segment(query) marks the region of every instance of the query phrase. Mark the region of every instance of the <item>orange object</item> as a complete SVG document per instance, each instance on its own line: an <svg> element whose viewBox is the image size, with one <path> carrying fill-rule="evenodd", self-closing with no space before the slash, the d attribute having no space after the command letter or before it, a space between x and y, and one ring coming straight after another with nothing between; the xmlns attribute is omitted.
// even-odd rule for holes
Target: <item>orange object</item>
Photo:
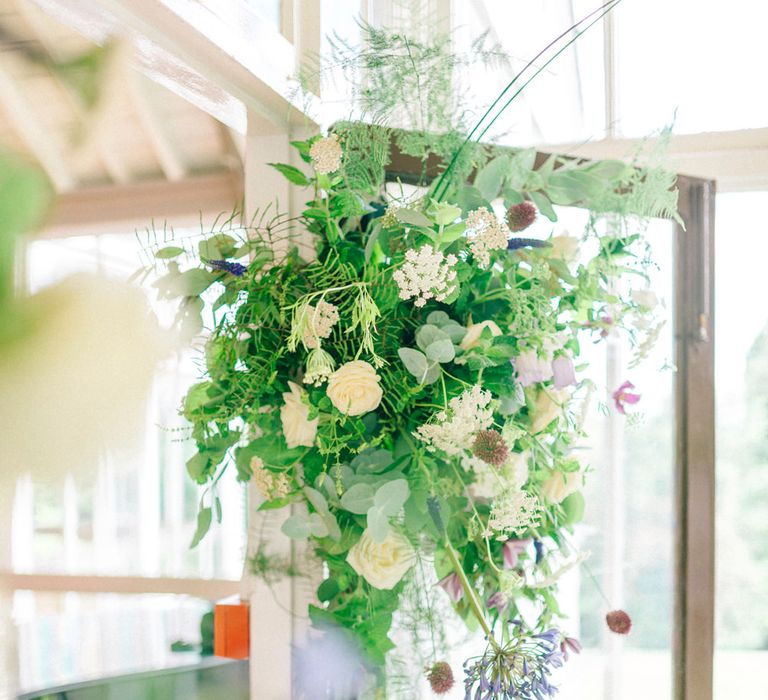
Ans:
<svg viewBox="0 0 768 700"><path fill-rule="evenodd" d="M238 595L216 602L214 613L214 655L221 657L239 659L245 659L249 657L249 641L250 637L249 612L249 603L240 599Z"/></svg>

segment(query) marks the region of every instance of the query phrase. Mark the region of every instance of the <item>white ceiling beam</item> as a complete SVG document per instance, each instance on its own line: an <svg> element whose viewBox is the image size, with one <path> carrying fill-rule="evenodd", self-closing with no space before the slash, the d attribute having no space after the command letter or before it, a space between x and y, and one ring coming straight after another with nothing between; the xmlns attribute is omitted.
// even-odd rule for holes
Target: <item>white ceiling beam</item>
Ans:
<svg viewBox="0 0 768 700"><path fill-rule="evenodd" d="M67 164L63 154L50 129L41 124L39 117L40 110L32 105L19 88L19 83L7 68L7 60L0 53L0 109L4 111L12 127L48 175L58 192L66 192L74 189L77 183Z"/></svg>
<svg viewBox="0 0 768 700"><path fill-rule="evenodd" d="M164 120L158 109L152 89L154 85L141 73L134 72L130 77L128 88L131 92L133 106L136 111L145 133L151 144L155 155L167 179L171 181L179 181L186 177L188 170L180 153L169 132L168 125Z"/></svg>
<svg viewBox="0 0 768 700"><path fill-rule="evenodd" d="M286 74L286 66L295 67L295 49L275 27L271 27L246 3L234 4L195 0L88 0L34 0L42 9L95 42L102 43L112 36L127 38L132 45L137 66L147 75L239 132L245 134L248 118L258 118L266 129L285 130L286 125L305 125L309 121L303 111L298 96L293 100L287 97L291 92L290 76Z"/></svg>
<svg viewBox="0 0 768 700"><path fill-rule="evenodd" d="M718 192L768 189L768 128L732 131L673 135L670 140L666 156L669 168L686 175L717 180ZM617 138L591 141L576 144L540 145L542 150L593 159L626 159L640 150L651 152L658 144L658 138L639 139Z"/></svg>
<svg viewBox="0 0 768 700"><path fill-rule="evenodd" d="M166 221L171 225L198 227L202 216L204 221L211 221L220 214L229 214L242 203L243 184L240 174L225 171L208 175L195 176L178 182L170 182L166 180L82 188L59 197L45 229L36 234L36 238L51 238L102 233L106 230L143 230L152 220L160 226Z"/></svg>
<svg viewBox="0 0 768 700"><path fill-rule="evenodd" d="M117 184L125 184L131 180L131 175L124 163L116 153L107 133L101 128L96 128L89 133L87 147L84 152L76 153L75 158L83 158L87 156L87 151L91 149L101 162L110 178ZM50 36L48 27L42 19L42 11L29 0L16 0L15 6L19 14L23 18L35 39L42 45L54 61L64 60L70 57L63 54L57 42ZM61 91L80 123L85 123L90 119L85 107L72 93L68 87L62 84L60 79Z"/></svg>

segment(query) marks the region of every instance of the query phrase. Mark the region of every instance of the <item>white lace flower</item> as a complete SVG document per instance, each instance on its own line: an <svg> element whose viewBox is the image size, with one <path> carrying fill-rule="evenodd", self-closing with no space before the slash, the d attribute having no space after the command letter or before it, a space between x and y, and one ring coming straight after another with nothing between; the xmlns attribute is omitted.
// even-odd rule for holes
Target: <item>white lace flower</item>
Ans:
<svg viewBox="0 0 768 700"><path fill-rule="evenodd" d="M319 347L321 339L328 338L332 332L333 326L339 321L339 314L336 306L321 300L315 306L307 305L305 313L305 319L303 341L306 348L311 349Z"/></svg>
<svg viewBox="0 0 768 700"><path fill-rule="evenodd" d="M457 257L451 254L445 256L439 251L435 250L429 245L424 245L419 250L411 249L406 252L405 261L398 270L393 273L393 278L400 290L399 295L401 299L406 300L415 298L414 305L418 307L424 306L428 300L433 298L439 301L445 300L454 290L456 286L456 271L452 268L457 262Z"/></svg>
<svg viewBox="0 0 768 700"><path fill-rule="evenodd" d="M319 139L313 143L309 153L313 167L318 174L328 174L336 171L341 167L342 154L342 150L337 134L332 134L327 137Z"/></svg>
<svg viewBox="0 0 768 700"><path fill-rule="evenodd" d="M471 449L474 438L478 431L489 428L493 422L492 395L477 385L450 400L448 410L438 412L434 417L434 421L418 428L415 433L416 437L427 443L430 450L440 450L451 456L461 455L465 451Z"/></svg>
<svg viewBox="0 0 768 700"><path fill-rule="evenodd" d="M304 383L316 386L322 385L333 373L335 369L335 362L332 356L321 348L315 348L308 353L303 380Z"/></svg>
<svg viewBox="0 0 768 700"><path fill-rule="evenodd" d="M520 489L509 489L501 494L494 502L492 507L488 525L492 533L504 536L511 535L520 535L530 528L539 525L541 505L536 497Z"/></svg>
<svg viewBox="0 0 768 700"><path fill-rule="evenodd" d="M498 220L496 216L485 207L481 207L467 214L466 223L466 232L470 241L469 246L474 257L482 267L488 267L490 263L490 254L492 250L501 250L506 249L511 233L507 225Z"/></svg>

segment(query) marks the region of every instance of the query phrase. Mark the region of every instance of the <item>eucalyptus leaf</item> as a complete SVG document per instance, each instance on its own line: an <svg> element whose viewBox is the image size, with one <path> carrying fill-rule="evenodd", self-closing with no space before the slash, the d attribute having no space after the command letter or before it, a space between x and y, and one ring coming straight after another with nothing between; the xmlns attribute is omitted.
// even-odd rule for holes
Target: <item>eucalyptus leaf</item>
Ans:
<svg viewBox="0 0 768 700"><path fill-rule="evenodd" d="M352 513L359 514L364 514L373 506L375 489L372 485L364 483L358 483L353 486L344 493L341 497L341 507Z"/></svg>
<svg viewBox="0 0 768 700"><path fill-rule="evenodd" d="M446 312L439 310L430 313L427 317L427 324L434 325L440 327L446 324L453 322L455 323L449 316Z"/></svg>
<svg viewBox="0 0 768 700"><path fill-rule="evenodd" d="M425 324L418 329L416 333L416 343L423 352L432 344L442 340L450 340L449 336L437 326L430 324Z"/></svg>
<svg viewBox="0 0 768 700"><path fill-rule="evenodd" d="M452 361L455 356L455 349L453 343L450 338L445 338L437 340L429 345L425 350L427 358L435 362L444 363Z"/></svg>
<svg viewBox="0 0 768 700"><path fill-rule="evenodd" d="M427 385L431 384L435 382L441 377L441 372L440 363L434 362L428 366L428 367L422 383Z"/></svg>
<svg viewBox="0 0 768 700"><path fill-rule="evenodd" d="M428 361L426 356L420 351L410 348L401 348L397 351L399 356L408 371L421 383L428 370Z"/></svg>
<svg viewBox="0 0 768 700"><path fill-rule="evenodd" d="M372 506L367 513L367 529L369 534L375 543L380 544L386 540L390 529L388 516L383 511L380 507Z"/></svg>
<svg viewBox="0 0 768 700"><path fill-rule="evenodd" d="M384 484L376 492L374 498L374 505L382 510L386 515L393 516L397 515L403 506L409 495L410 491L407 480L403 479L398 479Z"/></svg>

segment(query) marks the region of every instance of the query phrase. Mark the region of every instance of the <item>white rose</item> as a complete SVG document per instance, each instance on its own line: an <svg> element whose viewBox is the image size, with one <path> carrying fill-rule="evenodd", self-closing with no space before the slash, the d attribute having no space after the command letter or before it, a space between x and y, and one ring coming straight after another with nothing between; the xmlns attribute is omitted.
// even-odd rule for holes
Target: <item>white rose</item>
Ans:
<svg viewBox="0 0 768 700"><path fill-rule="evenodd" d="M544 430L554 419L562 414L564 404L569 397L569 393L565 390L549 390L541 389L537 394L535 398L531 413L531 434L536 434Z"/></svg>
<svg viewBox="0 0 768 700"><path fill-rule="evenodd" d="M553 472L543 484L541 490L541 495L550 502L559 504L566 498L573 493L579 490L582 484L582 476L579 471L566 473L558 472Z"/></svg>
<svg viewBox="0 0 768 700"><path fill-rule="evenodd" d="M293 382L289 382L290 392L283 393L284 404L280 409L280 414L284 436L289 449L299 446L313 447L317 431L318 419L308 420L309 408L302 400L304 393L300 387Z"/></svg>
<svg viewBox="0 0 768 700"><path fill-rule="evenodd" d="M633 301L639 305L648 309L654 309L659 303L657 295L652 291L648 289L642 290L636 289L631 292L631 297Z"/></svg>
<svg viewBox="0 0 768 700"><path fill-rule="evenodd" d="M353 569L371 585L379 589L391 589L398 583L413 564L415 559L415 552L409 541L405 537L391 530L385 540L378 545L365 529L361 538L348 552L347 561Z"/></svg>
<svg viewBox="0 0 768 700"><path fill-rule="evenodd" d="M502 331L494 321L490 320L486 320L475 324L471 324L468 328L466 333L460 343L460 347L465 350L475 347L479 342L480 336L485 328L489 329L493 337L502 335Z"/></svg>
<svg viewBox="0 0 768 700"><path fill-rule="evenodd" d="M573 263L578 259L579 253L580 241L578 238L568 235L560 235L552 238L550 242L552 246L550 249L550 256L561 259L567 263Z"/></svg>
<svg viewBox="0 0 768 700"><path fill-rule="evenodd" d="M365 361L356 360L344 364L330 376L327 388L327 394L336 408L343 413L352 416L358 416L374 410L379 406L382 398L382 390L379 383L380 379L374 368Z"/></svg>

